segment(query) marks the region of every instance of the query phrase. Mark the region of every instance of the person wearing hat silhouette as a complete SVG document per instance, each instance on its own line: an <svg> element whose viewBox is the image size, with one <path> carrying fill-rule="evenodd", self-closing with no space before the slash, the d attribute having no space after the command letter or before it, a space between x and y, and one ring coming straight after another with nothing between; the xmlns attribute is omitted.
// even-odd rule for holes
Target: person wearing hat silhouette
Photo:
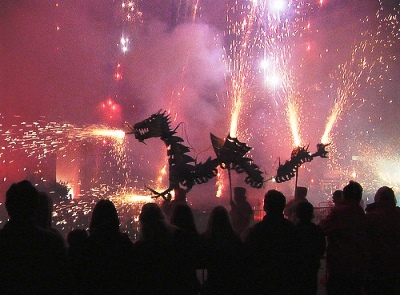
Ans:
<svg viewBox="0 0 400 295"><path fill-rule="evenodd" d="M247 190L243 187L235 187L233 192L234 192L233 200L230 201L231 210L230 213L233 228L241 235L248 227L253 219L254 215L254 211L251 206L247 200Z"/></svg>

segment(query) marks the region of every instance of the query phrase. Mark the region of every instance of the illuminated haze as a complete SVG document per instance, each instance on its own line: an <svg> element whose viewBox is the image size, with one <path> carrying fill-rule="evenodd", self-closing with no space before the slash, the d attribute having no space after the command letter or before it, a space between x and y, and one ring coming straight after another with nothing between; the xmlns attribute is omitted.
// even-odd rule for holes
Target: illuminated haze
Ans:
<svg viewBox="0 0 400 295"><path fill-rule="evenodd" d="M14 138L24 137L19 132L21 122L42 122L43 127L50 122L71 124L70 129L94 124L122 130L125 120L133 125L161 109L171 113L172 129L182 122L177 131L191 149L191 155L201 161L215 156L211 147L210 132L220 137L226 137L230 129L233 99L229 95L231 60L235 46L229 33L225 1L163 1L159 0L131 1L138 5L128 21L128 1L85 0L77 1L7 1L0 1L0 128L2 132L0 156L4 178L0 182L0 191L4 192L11 182L26 177L26 169L36 172L38 153L28 158L25 151L11 152L5 131L11 130ZM311 154L322 140L331 142L329 160L317 158L303 166L299 173L299 184L309 187L311 200L316 204L326 200L333 186L342 186L355 175L369 194L382 185L390 185L398 191L399 181L381 177L388 174L382 166L386 159L400 164L398 131L400 106L399 95L399 5L394 1L366 1L361 7L357 1L324 0L320 1L287 2L286 10L271 12L254 10L254 21L247 44L254 45L251 54L241 57L250 69L243 74L252 80L245 86L246 97L242 98L237 130L238 139L254 148L249 155L264 172L266 179L274 176L280 159L281 163L290 158L290 152L295 146L294 137L301 139L300 145L309 147ZM118 170L119 179L124 174L137 185L154 184L165 161L166 149L160 139L149 139L144 146L131 136L126 137L124 149L115 151L123 160L111 160L112 165L123 162L124 167ZM293 192L294 181L278 184L268 181L262 190L249 189L253 202L260 199L267 188L282 189L289 197ZM215 199L215 180L194 188L191 199L200 201ZM53 151L75 160L74 152L82 142L74 139L65 151L53 145ZM275 61L274 74L282 74L281 81L260 66L265 56ZM241 175L233 175L233 185L245 185ZM297 112L298 118L288 118L288 105ZM101 177L112 178L113 168L107 168ZM98 163L97 149L93 146L90 155ZM291 104L288 97L296 97L296 105ZM291 120L298 123L297 129L290 125ZM325 131L327 122L331 128L328 135ZM198 10L193 14L194 3L198 3ZM266 1L257 1L260 8ZM232 19L240 23L241 16ZM129 40L122 45L121 38ZM60 128L57 124L51 132ZM299 134L291 134L295 128Z"/></svg>

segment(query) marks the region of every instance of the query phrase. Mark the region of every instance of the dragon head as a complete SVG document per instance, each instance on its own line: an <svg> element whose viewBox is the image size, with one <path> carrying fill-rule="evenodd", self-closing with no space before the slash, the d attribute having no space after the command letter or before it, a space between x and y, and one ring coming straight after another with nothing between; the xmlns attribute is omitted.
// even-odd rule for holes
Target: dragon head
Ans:
<svg viewBox="0 0 400 295"><path fill-rule="evenodd" d="M136 139L143 143L145 139L160 137L163 137L170 131L169 126L170 123L169 118L165 111L159 110L157 113L153 114L148 118L142 121L137 123L133 126L129 125L130 124L125 124L128 130L127 134L134 134Z"/></svg>

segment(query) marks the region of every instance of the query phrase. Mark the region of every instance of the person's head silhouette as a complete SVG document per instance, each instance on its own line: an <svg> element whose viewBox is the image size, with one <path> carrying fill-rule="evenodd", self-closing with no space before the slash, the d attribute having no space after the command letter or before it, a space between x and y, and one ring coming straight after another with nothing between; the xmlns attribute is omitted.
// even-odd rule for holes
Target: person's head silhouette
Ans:
<svg viewBox="0 0 400 295"><path fill-rule="evenodd" d="M305 199L307 197L308 189L305 187L298 186L297 188L296 186L295 193L295 197L298 199Z"/></svg>
<svg viewBox="0 0 400 295"><path fill-rule="evenodd" d="M7 191L6 194L6 199L5 203L6 209L11 220L18 220L33 221L33 217L37 209L39 197L39 193L37 189L27 180L22 181L17 183L13 183Z"/></svg>
<svg viewBox="0 0 400 295"><path fill-rule="evenodd" d="M348 185L346 185L343 189L343 198L348 200L349 199L353 199L359 202L362 198L363 189L361 185L357 182L353 181L350 181Z"/></svg>
<svg viewBox="0 0 400 295"><path fill-rule="evenodd" d="M377 190L375 195L374 197L374 201L379 203L380 202L389 202L395 205L396 204L396 200L395 195L393 189L386 186L382 186Z"/></svg>
<svg viewBox="0 0 400 295"><path fill-rule="evenodd" d="M314 208L312 204L308 202L302 202L298 204L296 208L296 216L300 221L309 222L313 219L314 215Z"/></svg>
<svg viewBox="0 0 400 295"><path fill-rule="evenodd" d="M286 204L286 198L283 194L282 192L275 190L270 190L265 194L264 201L264 209L268 216L269 215L280 215L282 214Z"/></svg>
<svg viewBox="0 0 400 295"><path fill-rule="evenodd" d="M108 231L119 232L119 220L117 211L113 203L109 200L104 199L99 201L98 201L94 208L91 219L89 231L92 233L95 231Z"/></svg>

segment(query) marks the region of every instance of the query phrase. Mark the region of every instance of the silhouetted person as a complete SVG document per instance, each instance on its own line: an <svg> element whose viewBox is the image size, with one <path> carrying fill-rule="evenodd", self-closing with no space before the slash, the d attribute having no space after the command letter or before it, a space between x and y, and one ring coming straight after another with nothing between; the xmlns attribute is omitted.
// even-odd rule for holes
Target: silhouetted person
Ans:
<svg viewBox="0 0 400 295"><path fill-rule="evenodd" d="M332 201L334 205L335 206L341 205L340 204L343 198L343 191L341 190L335 190L332 195Z"/></svg>
<svg viewBox="0 0 400 295"><path fill-rule="evenodd" d="M368 295L374 294L375 295L400 294L400 208L396 206L396 201L394 191L386 185L377 190L374 199L375 202L367 206L366 214L367 224L367 230L370 248L369 255L368 279L366 289Z"/></svg>
<svg viewBox="0 0 400 295"><path fill-rule="evenodd" d="M167 218L169 220L174 209L174 207L178 204L187 204L186 192L184 189L180 188L175 188L174 191L174 197L172 200L168 199L163 200L162 205L161 203L161 208L164 214Z"/></svg>
<svg viewBox="0 0 400 295"><path fill-rule="evenodd" d="M296 207L299 203L304 202L308 202L307 198L308 189L305 187L298 186L300 187L296 187L295 191L295 195L294 198L287 202L284 211L285 216L291 221L295 223L297 223L296 212Z"/></svg>
<svg viewBox="0 0 400 295"><path fill-rule="evenodd" d="M35 213L34 220L35 225L39 226L41 228L51 231L60 236L61 239L63 239L65 245L64 237L62 235L56 228L52 227L52 219L53 205L53 201L49 195L47 193L43 192L39 192L38 199L38 204L37 209Z"/></svg>
<svg viewBox="0 0 400 295"><path fill-rule="evenodd" d="M68 248L68 252L71 252L78 251L83 248L86 242L87 237L88 239L88 234L86 230L82 229L74 229L68 233L67 238Z"/></svg>
<svg viewBox="0 0 400 295"><path fill-rule="evenodd" d="M328 294L362 294L363 286L366 274L367 264L367 239L365 214L360 205L363 190L361 185L355 181L351 181L343 189L343 199L340 205L333 207L327 217L321 220L319 224L327 236L327 268L328 272L327 287Z"/></svg>
<svg viewBox="0 0 400 295"><path fill-rule="evenodd" d="M301 237L303 253L301 253L305 263L299 288L299 294L306 295L313 295L317 294L318 286L318 273L321 265L320 261L324 254L326 249L326 242L324 233L320 227L312 222L314 215L314 208L312 204L308 202L302 202L297 205L296 214L298 221L296 226L299 232Z"/></svg>
<svg viewBox="0 0 400 295"><path fill-rule="evenodd" d="M74 229L68 233L67 238L67 242L68 246L67 251L67 256L69 267L71 270L71 274L76 284L77 288L77 294L82 294L84 291L83 287L85 283L85 278L82 274L83 270L87 267L85 253L86 246L88 235L87 231L83 229Z"/></svg>
<svg viewBox="0 0 400 295"><path fill-rule="evenodd" d="M298 282L300 277L302 265L301 255L303 254L302 247L301 238L294 224L283 216L283 212L286 200L285 196L280 192L276 190L270 190L265 194L264 201L264 209L266 213L262 221L254 225L250 230L245 242L245 250L247 278L248 282L246 286L247 294L285 294L289 295L297 294L298 288Z"/></svg>
<svg viewBox="0 0 400 295"><path fill-rule="evenodd" d="M243 294L241 287L243 266L242 267L243 246L238 233L233 229L228 212L224 206L217 206L212 211L209 218L206 230L202 235L205 241L207 249L206 258L207 278L203 286L202 294Z"/></svg>
<svg viewBox="0 0 400 295"><path fill-rule="evenodd" d="M133 257L133 245L129 238L125 233L121 233L119 229L119 218L114 204L109 200L104 199L97 202L93 210L92 216L89 229L89 235L87 239L84 239L85 243L83 250L84 265L82 271L82 275L85 280L84 285L80 287L84 294L130 294L134 288Z"/></svg>
<svg viewBox="0 0 400 295"><path fill-rule="evenodd" d="M34 215L38 205L39 194L29 181L25 180L11 185L6 194L6 198L5 205L9 216L9 220L0 232L0 294L67 294L73 292L73 283L68 275L66 259L66 250L64 246L63 241L59 236L49 231L40 228L34 225Z"/></svg>
<svg viewBox="0 0 400 295"><path fill-rule="evenodd" d="M51 223L52 219L52 209L53 203L51 199L47 193L43 192L39 192L38 197L38 204L37 209L35 215L35 224L42 228L47 229L51 229L52 225Z"/></svg>
<svg viewBox="0 0 400 295"><path fill-rule="evenodd" d="M183 239L183 248L182 257L184 260L184 264L180 265L180 267L187 267L187 270L183 270L183 274L187 277L182 278L182 283L186 284L186 294L198 294L200 287L200 283L197 277L197 269L203 268L204 264L204 246L197 230L192 209L186 204L181 203L175 206L171 217L170 224L182 229Z"/></svg>
<svg viewBox="0 0 400 295"><path fill-rule="evenodd" d="M243 187L235 187L233 192L234 192L233 198L230 202L231 209L230 214L231 219L233 228L241 235L249 226L254 217L254 211L251 206L247 200L247 190Z"/></svg>
<svg viewBox="0 0 400 295"><path fill-rule="evenodd" d="M140 227L139 240L134 243L134 249L136 272L138 277L137 294L164 294L168 295L177 294L185 294L186 290L186 284L181 281L186 275L181 272L188 268L183 265L185 262L182 252L185 250L182 235L182 231L178 228L169 224L165 221L163 213L160 207L155 203L148 203L143 206L139 217Z"/></svg>

